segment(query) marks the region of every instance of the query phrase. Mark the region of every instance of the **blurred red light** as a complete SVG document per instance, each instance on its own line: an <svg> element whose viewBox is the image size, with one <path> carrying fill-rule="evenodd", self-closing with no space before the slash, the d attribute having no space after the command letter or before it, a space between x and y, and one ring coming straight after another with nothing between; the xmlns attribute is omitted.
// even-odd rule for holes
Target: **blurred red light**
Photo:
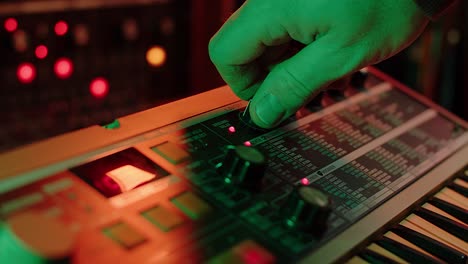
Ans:
<svg viewBox="0 0 468 264"><path fill-rule="evenodd" d="M309 180L306 178L302 178L301 181L302 185L309 185Z"/></svg>
<svg viewBox="0 0 468 264"><path fill-rule="evenodd" d="M12 18L7 18L4 23L4 28L5 26L6 31L11 32L12 32L16 31L18 27L18 23L16 19Z"/></svg>
<svg viewBox="0 0 468 264"><path fill-rule="evenodd" d="M56 35L61 36L65 35L68 31L68 24L64 21L58 21L55 25L54 30L56 34Z"/></svg>
<svg viewBox="0 0 468 264"><path fill-rule="evenodd" d="M33 64L29 63L23 63L19 65L17 69L17 74L18 80L22 83L30 83L35 79L36 75L36 70Z"/></svg>
<svg viewBox="0 0 468 264"><path fill-rule="evenodd" d="M35 54L38 59L44 59L48 54L48 50L46 46L44 45L41 45L37 46L35 50Z"/></svg>
<svg viewBox="0 0 468 264"><path fill-rule="evenodd" d="M58 78L65 79L71 76L71 75L73 71L73 65L71 60L67 58L59 58L55 63L54 67L54 71Z"/></svg>
<svg viewBox="0 0 468 264"><path fill-rule="evenodd" d="M98 77L91 81L90 86L90 88L89 88L92 95L97 98L102 98L106 96L108 94L109 90L109 84L107 80L101 77Z"/></svg>
<svg viewBox="0 0 468 264"><path fill-rule="evenodd" d="M230 126L228 129L229 132L231 133L235 133L236 131L235 127L234 126Z"/></svg>

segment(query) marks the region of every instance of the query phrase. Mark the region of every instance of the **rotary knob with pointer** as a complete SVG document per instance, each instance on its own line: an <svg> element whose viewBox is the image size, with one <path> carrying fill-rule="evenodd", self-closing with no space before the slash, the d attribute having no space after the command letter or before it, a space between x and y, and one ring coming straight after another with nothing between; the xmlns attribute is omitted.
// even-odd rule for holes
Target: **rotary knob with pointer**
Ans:
<svg viewBox="0 0 468 264"><path fill-rule="evenodd" d="M283 214L286 216L285 224L290 228L292 228L312 234L317 235L321 235L326 230L328 218L331 212L331 200L329 196L317 188L309 186L301 186L292 191L282 209Z"/></svg>
<svg viewBox="0 0 468 264"><path fill-rule="evenodd" d="M260 190L266 167L266 158L264 154L254 147L241 146L233 146L231 145L227 147L227 152L223 161L216 166L218 172L224 179L227 184L232 184L252 191L256 191Z"/></svg>

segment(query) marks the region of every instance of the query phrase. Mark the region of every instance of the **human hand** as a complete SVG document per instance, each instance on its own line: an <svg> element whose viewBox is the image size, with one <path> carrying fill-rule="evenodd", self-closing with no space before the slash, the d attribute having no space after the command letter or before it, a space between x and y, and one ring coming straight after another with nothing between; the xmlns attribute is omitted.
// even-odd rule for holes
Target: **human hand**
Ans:
<svg viewBox="0 0 468 264"><path fill-rule="evenodd" d="M226 22L210 41L209 50L211 59L226 82L239 97L245 100L252 98L250 109L252 120L262 128L271 128L294 113L304 104L332 82L365 66L379 62L397 53L414 41L424 28L428 20L412 0L271 0L247 0ZM295 54L289 57L288 51L295 42L303 43L303 47Z"/></svg>

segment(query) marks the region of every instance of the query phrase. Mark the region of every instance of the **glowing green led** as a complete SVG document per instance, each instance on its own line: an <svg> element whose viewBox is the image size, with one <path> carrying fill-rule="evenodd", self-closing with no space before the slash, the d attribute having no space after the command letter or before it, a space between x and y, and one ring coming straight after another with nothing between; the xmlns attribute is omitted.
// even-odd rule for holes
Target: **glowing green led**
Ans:
<svg viewBox="0 0 468 264"><path fill-rule="evenodd" d="M120 128L120 123L116 118L115 120L108 124L102 126L105 128L111 130L115 129Z"/></svg>
<svg viewBox="0 0 468 264"><path fill-rule="evenodd" d="M224 182L225 180L225 184L226 183L230 184L231 183L231 179L229 178L225 178Z"/></svg>

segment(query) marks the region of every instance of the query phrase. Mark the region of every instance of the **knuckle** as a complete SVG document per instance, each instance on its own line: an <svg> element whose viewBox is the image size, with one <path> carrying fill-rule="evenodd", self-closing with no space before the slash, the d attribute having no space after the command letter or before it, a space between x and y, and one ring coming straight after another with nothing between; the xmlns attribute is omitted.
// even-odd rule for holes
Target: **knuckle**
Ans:
<svg viewBox="0 0 468 264"><path fill-rule="evenodd" d="M210 40L208 46L208 53L210 58L215 64L219 62L221 57L222 57L222 53L219 42L216 37L217 36L213 36Z"/></svg>
<svg viewBox="0 0 468 264"><path fill-rule="evenodd" d="M299 76L285 66L280 65L275 68L276 73L278 77L279 87L280 89L284 89L287 93L289 97L294 97L292 101L306 102L311 93L312 87Z"/></svg>

